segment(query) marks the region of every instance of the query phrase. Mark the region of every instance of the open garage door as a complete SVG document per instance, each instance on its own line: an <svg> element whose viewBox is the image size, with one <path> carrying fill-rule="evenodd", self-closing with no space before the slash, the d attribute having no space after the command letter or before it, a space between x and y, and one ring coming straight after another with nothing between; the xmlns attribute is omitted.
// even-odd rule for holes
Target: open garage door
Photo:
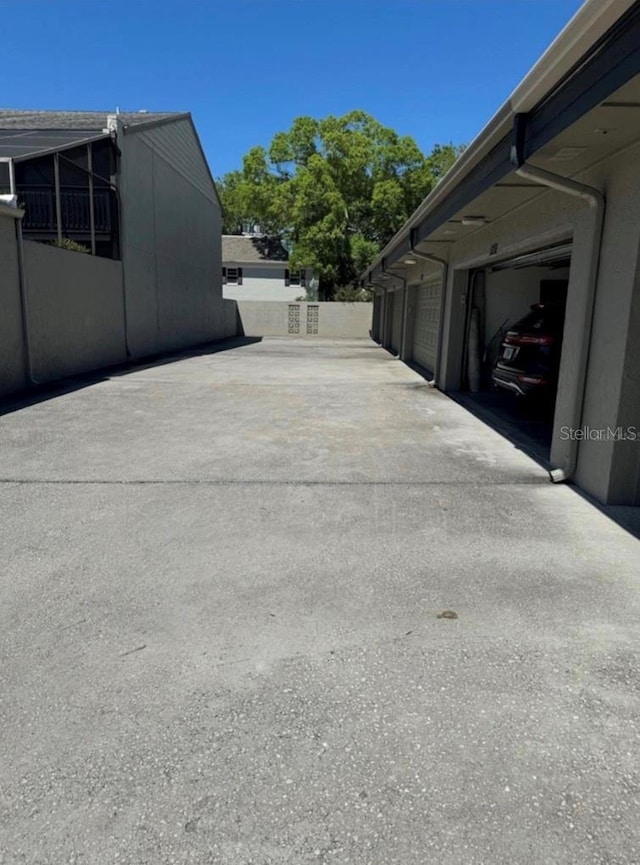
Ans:
<svg viewBox="0 0 640 865"><path fill-rule="evenodd" d="M438 326L440 314L441 298L441 279L416 288L416 293L413 332L412 358L415 363L430 373L434 374L436 363L438 336Z"/></svg>
<svg viewBox="0 0 640 865"><path fill-rule="evenodd" d="M401 346L402 336L404 297L404 290L397 290L392 293L393 301L391 339L390 347L393 352L399 354Z"/></svg>
<svg viewBox="0 0 640 865"><path fill-rule="evenodd" d="M563 244L499 262L470 274L470 293L463 364L463 401L502 432L543 459L548 459L552 433L564 328L564 319L571 260L571 244Z"/></svg>

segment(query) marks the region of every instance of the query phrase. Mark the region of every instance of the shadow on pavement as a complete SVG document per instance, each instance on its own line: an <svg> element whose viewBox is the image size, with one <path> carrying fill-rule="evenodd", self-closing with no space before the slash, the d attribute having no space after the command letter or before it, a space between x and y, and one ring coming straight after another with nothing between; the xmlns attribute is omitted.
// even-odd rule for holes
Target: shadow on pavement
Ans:
<svg viewBox="0 0 640 865"><path fill-rule="evenodd" d="M548 471L552 468L549 457L552 437L552 417L544 417L508 396L491 392L455 392L448 395L476 417L506 438L540 465Z"/></svg>
<svg viewBox="0 0 640 865"><path fill-rule="evenodd" d="M576 487L573 487L574 491L591 504L620 527L636 538L640 540L640 507L634 506L610 505L603 505L588 494Z"/></svg>
<svg viewBox="0 0 640 865"><path fill-rule="evenodd" d="M552 435L552 417L539 417L534 413L529 413L514 400L506 400L499 394L483 392L477 393L462 392L447 394L477 418L491 427L549 472L552 467L549 457ZM604 505L572 483L569 483L573 491L587 501L623 529L640 540L640 507Z"/></svg>
<svg viewBox="0 0 640 865"><path fill-rule="evenodd" d="M114 377L125 376L131 373L170 364L182 359L214 354L261 342L263 337L234 337L214 343L207 343L170 353L155 355L126 363L100 369L56 381L34 386L28 390L19 392L0 401L0 417L23 409L94 385Z"/></svg>

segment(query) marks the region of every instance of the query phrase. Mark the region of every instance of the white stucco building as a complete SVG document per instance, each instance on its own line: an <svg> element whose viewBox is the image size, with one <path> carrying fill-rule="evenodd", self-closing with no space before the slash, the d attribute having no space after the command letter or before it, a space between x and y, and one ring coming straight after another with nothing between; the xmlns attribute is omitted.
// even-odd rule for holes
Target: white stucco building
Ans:
<svg viewBox="0 0 640 865"><path fill-rule="evenodd" d="M223 298L240 301L246 300L259 301L295 301L302 297L311 300L317 300L317 281L310 269L295 271L290 268L287 251L280 239L259 234L246 234L242 235L222 235Z"/></svg>

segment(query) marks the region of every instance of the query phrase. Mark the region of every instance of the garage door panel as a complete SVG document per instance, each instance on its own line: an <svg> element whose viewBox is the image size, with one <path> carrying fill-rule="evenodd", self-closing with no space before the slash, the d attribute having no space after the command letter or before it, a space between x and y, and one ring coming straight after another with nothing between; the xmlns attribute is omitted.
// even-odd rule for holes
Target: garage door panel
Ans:
<svg viewBox="0 0 640 865"><path fill-rule="evenodd" d="M441 282L437 282L418 287L417 293L412 357L415 363L432 372L434 371L436 360L441 298Z"/></svg>

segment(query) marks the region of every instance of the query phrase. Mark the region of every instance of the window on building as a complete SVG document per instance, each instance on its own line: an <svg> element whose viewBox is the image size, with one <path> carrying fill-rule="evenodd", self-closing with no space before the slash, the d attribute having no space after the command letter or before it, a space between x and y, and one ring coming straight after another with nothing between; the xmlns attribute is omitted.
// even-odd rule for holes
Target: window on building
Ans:
<svg viewBox="0 0 640 865"><path fill-rule="evenodd" d="M304 268L298 271L291 272L287 269L285 269L285 285L291 285L305 287L306 285L306 272Z"/></svg>
<svg viewBox="0 0 640 865"><path fill-rule="evenodd" d="M242 285L243 277L243 271L241 267L223 267L223 284L229 284Z"/></svg>

